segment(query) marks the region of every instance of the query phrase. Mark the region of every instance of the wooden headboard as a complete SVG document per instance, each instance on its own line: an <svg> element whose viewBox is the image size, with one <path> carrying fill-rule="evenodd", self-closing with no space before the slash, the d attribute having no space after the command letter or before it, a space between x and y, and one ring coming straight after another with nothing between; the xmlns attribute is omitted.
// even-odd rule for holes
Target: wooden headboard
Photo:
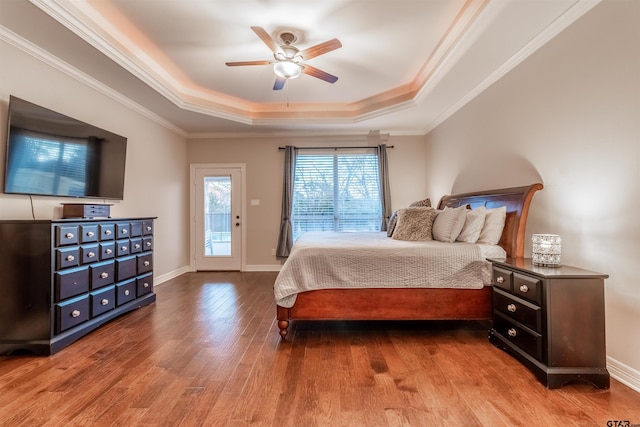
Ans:
<svg viewBox="0 0 640 427"><path fill-rule="evenodd" d="M538 183L527 186L490 190L443 196L438 205L438 209L449 207L453 208L465 205L469 205L472 209L477 207L484 206L489 209L506 206L507 212L505 226L499 244L507 253L507 257L513 258L518 257L524 257L525 237L525 231L530 203L535 192L543 188L543 184Z"/></svg>

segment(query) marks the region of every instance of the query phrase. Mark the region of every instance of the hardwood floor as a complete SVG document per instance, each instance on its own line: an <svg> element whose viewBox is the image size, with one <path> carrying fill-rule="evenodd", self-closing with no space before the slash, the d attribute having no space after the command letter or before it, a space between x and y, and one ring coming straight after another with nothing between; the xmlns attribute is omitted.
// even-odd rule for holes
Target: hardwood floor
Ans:
<svg viewBox="0 0 640 427"><path fill-rule="evenodd" d="M487 342L487 324L474 322L293 322L287 342L280 342L271 287L277 273L230 273L188 273L156 288L157 302L117 319L51 357L39 357L23 354L0 357L0 426L121 426L125 425L190 426L242 426L246 425L291 426L556 426L607 426L608 421L627 420L632 424L640 424L640 394L612 379L610 390L598 390L587 384L573 384L558 390L547 390L519 363Z"/></svg>

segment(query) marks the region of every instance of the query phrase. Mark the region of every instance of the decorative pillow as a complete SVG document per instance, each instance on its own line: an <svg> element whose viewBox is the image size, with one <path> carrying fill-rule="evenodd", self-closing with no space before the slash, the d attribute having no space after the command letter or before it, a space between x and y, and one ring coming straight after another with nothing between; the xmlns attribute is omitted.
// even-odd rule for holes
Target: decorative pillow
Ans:
<svg viewBox="0 0 640 427"><path fill-rule="evenodd" d="M445 209L439 212L437 217L434 222L433 227L433 239L442 242L454 242L460 233L465 223L467 210L466 206L459 206L461 207L453 208L445 207Z"/></svg>
<svg viewBox="0 0 640 427"><path fill-rule="evenodd" d="M411 207L397 210L397 222L393 233L391 237L397 240L409 240L413 241L424 240L432 240L432 228L434 220L438 214L436 210L432 208L418 207Z"/></svg>
<svg viewBox="0 0 640 427"><path fill-rule="evenodd" d="M387 237L391 237L393 233L397 223L397 212L399 211L395 211L391 216L388 223L387 228Z"/></svg>
<svg viewBox="0 0 640 427"><path fill-rule="evenodd" d="M487 209L486 212L485 222L483 228L477 241L479 243L498 244L503 231L506 219L506 206L492 209Z"/></svg>
<svg viewBox="0 0 640 427"><path fill-rule="evenodd" d="M410 207L431 207L431 203L430 198L425 198L425 199L414 202L410 204Z"/></svg>
<svg viewBox="0 0 640 427"><path fill-rule="evenodd" d="M476 243L484 226L486 214L486 209L483 205L477 208L466 212L466 219L462 230L456 240L459 241L469 243Z"/></svg>

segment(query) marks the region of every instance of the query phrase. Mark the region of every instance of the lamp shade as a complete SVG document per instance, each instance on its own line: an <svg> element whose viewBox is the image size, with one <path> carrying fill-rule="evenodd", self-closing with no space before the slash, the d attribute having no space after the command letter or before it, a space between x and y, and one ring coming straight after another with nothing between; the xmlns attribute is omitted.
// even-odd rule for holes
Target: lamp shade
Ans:
<svg viewBox="0 0 640 427"><path fill-rule="evenodd" d="M532 234L532 261L534 265L552 267L557 267L561 266L561 238L559 235L551 234Z"/></svg>
<svg viewBox="0 0 640 427"><path fill-rule="evenodd" d="M294 79L300 76L302 70L300 66L294 62L288 60L284 60L274 64L274 71L276 75L282 78L289 79Z"/></svg>

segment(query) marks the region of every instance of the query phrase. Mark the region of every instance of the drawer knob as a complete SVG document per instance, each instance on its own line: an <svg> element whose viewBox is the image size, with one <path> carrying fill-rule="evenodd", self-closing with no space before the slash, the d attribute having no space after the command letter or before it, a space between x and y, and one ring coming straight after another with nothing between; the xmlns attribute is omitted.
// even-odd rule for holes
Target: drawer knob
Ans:
<svg viewBox="0 0 640 427"><path fill-rule="evenodd" d="M499 276L496 278L496 282L501 284L504 283L504 278L503 276Z"/></svg>
<svg viewBox="0 0 640 427"><path fill-rule="evenodd" d="M81 312L78 310L73 310L71 313L71 317L76 318L80 316Z"/></svg>
<svg viewBox="0 0 640 427"><path fill-rule="evenodd" d="M125 296L127 296L131 293L130 292L128 289L124 291Z"/></svg>
<svg viewBox="0 0 640 427"><path fill-rule="evenodd" d="M144 288L148 288L149 286L150 285L146 282L142 284L144 285L143 286Z"/></svg>
<svg viewBox="0 0 640 427"><path fill-rule="evenodd" d="M121 232L121 234L127 234L128 230L126 229L122 229Z"/></svg>
<svg viewBox="0 0 640 427"><path fill-rule="evenodd" d="M516 312L517 308L516 308L515 304L508 304L507 306L507 310L510 312Z"/></svg>
<svg viewBox="0 0 640 427"><path fill-rule="evenodd" d="M74 234L72 233L68 233L64 236L68 239L72 239L74 238Z"/></svg>
<svg viewBox="0 0 640 427"><path fill-rule="evenodd" d="M110 275L106 272L102 272L100 275L101 278L104 279L108 278L109 276Z"/></svg>
<svg viewBox="0 0 640 427"><path fill-rule="evenodd" d="M75 260L75 257L72 255L68 255L66 258L66 260L70 262Z"/></svg>
<svg viewBox="0 0 640 427"><path fill-rule="evenodd" d="M89 237L93 237L94 236L94 232L93 231L89 231L85 234Z"/></svg>
<svg viewBox="0 0 640 427"><path fill-rule="evenodd" d="M88 258L92 258L95 257L95 253L93 252L88 252L87 256Z"/></svg>
<svg viewBox="0 0 640 427"><path fill-rule="evenodd" d="M108 236L112 234L112 231L109 229L108 229L104 231L104 234Z"/></svg>
<svg viewBox="0 0 640 427"><path fill-rule="evenodd" d="M113 251L109 248L105 250L106 255L107 254L111 254Z"/></svg>
<svg viewBox="0 0 640 427"><path fill-rule="evenodd" d="M136 243L135 245L135 249L138 249L142 246L140 244Z"/></svg>
<svg viewBox="0 0 640 427"><path fill-rule="evenodd" d="M127 246L121 246L121 251L125 251L129 248Z"/></svg>
<svg viewBox="0 0 640 427"><path fill-rule="evenodd" d="M109 300L105 298L106 299L102 299L101 301L101 305L105 306L109 304Z"/></svg>
<svg viewBox="0 0 640 427"><path fill-rule="evenodd" d="M147 241L146 244L147 247L151 247L152 243L151 245L151 242Z"/></svg>
<svg viewBox="0 0 640 427"><path fill-rule="evenodd" d="M146 260L145 260L143 264L145 267L150 265L150 262Z"/></svg>
<svg viewBox="0 0 640 427"><path fill-rule="evenodd" d="M509 337L516 337L517 335L517 331L513 328L511 328L507 330Z"/></svg>
<svg viewBox="0 0 640 427"><path fill-rule="evenodd" d="M519 288L520 292L525 293L526 293L530 290L529 289L527 285L521 285Z"/></svg>
<svg viewBox="0 0 640 427"><path fill-rule="evenodd" d="M147 226L146 229L147 231L151 231L152 229L152 227L151 226Z"/></svg>

